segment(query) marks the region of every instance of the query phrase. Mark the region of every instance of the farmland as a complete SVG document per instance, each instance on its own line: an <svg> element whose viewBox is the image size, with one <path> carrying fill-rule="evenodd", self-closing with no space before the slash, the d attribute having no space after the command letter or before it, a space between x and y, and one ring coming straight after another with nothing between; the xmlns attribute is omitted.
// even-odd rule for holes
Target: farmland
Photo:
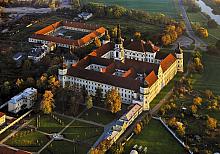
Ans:
<svg viewBox="0 0 220 154"><path fill-rule="evenodd" d="M123 6L128 8L144 10L145 11L156 13L161 12L159 13L163 13L167 15L174 16L175 18L177 10L177 6L175 0L156 0L158 1L152 0L116 0L118 1L112 0L81 0L81 3L95 2L99 3L103 3L107 5L113 5L115 4Z"/></svg>

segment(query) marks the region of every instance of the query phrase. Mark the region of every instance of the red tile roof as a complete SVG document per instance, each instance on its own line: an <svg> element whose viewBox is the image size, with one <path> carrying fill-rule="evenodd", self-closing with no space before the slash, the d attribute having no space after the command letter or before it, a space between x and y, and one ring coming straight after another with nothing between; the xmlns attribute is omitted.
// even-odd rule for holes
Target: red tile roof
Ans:
<svg viewBox="0 0 220 154"><path fill-rule="evenodd" d="M70 45L79 46L79 47L83 46L89 42L97 37L104 35L104 34L106 30L104 27L99 27L95 25L88 24L76 22L74 22L60 21L46 27L34 33L31 37L32 38L36 39L49 41L57 43ZM74 40L58 37L53 36L49 35L44 35L47 33L61 26L66 26L91 30L92 32L86 35L80 39L76 40Z"/></svg>
<svg viewBox="0 0 220 154"><path fill-rule="evenodd" d="M130 50L142 52L153 52L151 53L157 52L161 49L160 48L156 46L150 41L146 42L142 40L137 40L133 41L125 41L124 48Z"/></svg>
<svg viewBox="0 0 220 154"><path fill-rule="evenodd" d="M160 64L163 71L164 73L176 60L176 58L171 54L169 54L166 58L162 60Z"/></svg>
<svg viewBox="0 0 220 154"><path fill-rule="evenodd" d="M4 116L5 114L2 112L0 112L0 118Z"/></svg>
<svg viewBox="0 0 220 154"><path fill-rule="evenodd" d="M0 145L0 154L31 154L31 152L21 150L17 149L19 150L15 150L14 148L3 146L5 145Z"/></svg>
<svg viewBox="0 0 220 154"><path fill-rule="evenodd" d="M150 87L156 82L158 78L154 71L153 71L148 75L147 76L145 79L147 82L149 87Z"/></svg>

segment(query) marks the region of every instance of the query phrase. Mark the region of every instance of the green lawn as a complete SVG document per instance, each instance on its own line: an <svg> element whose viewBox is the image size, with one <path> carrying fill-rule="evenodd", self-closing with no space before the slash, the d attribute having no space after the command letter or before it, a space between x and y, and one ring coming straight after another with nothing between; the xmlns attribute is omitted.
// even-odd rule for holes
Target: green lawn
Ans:
<svg viewBox="0 0 220 154"><path fill-rule="evenodd" d="M34 130L32 131L29 129L24 128L17 133L11 138L5 142L5 144L21 149L29 151L36 152L39 150L49 141L46 135L40 133Z"/></svg>
<svg viewBox="0 0 220 154"><path fill-rule="evenodd" d="M83 141L90 145L92 145L98 138L103 132L103 128L101 127L96 126L91 124L84 123L79 121L74 121L74 123L69 127L65 130L63 134L65 138L67 138L71 140L78 140Z"/></svg>
<svg viewBox="0 0 220 154"><path fill-rule="evenodd" d="M81 114L80 118L90 121L93 121L101 124L105 124L103 125L110 123L120 115L117 115L113 114L109 111L102 110L98 109L92 108L88 110L87 109L87 113L86 111L82 116Z"/></svg>
<svg viewBox="0 0 220 154"><path fill-rule="evenodd" d="M160 122L152 119L148 125L143 129L140 135L135 136L128 141L125 146L125 149L126 153L129 153L134 145L136 144L140 146L141 145L148 148L148 152L146 153L153 154L162 154L160 153L169 154L180 154L184 153L184 149L181 146L169 133L162 125Z"/></svg>
<svg viewBox="0 0 220 154"><path fill-rule="evenodd" d="M41 154L85 154L89 151L90 147L88 145L82 144L78 144L65 141L53 141L46 149L41 152Z"/></svg>
<svg viewBox="0 0 220 154"><path fill-rule="evenodd" d="M115 4L123 6L129 8L134 9L138 9L150 12L157 13L163 13L171 16L176 17L177 12L177 8L175 0L139 0L103 0L81 0L81 3L94 2L105 3L103 4L110 5L115 5Z"/></svg>
<svg viewBox="0 0 220 154"><path fill-rule="evenodd" d="M220 93L220 57L206 54L206 53L203 54L204 72L201 74L197 74L193 75L193 87L199 90L204 90L209 89L213 91L214 93L219 95Z"/></svg>
<svg viewBox="0 0 220 154"><path fill-rule="evenodd" d="M40 127L38 129L41 131L48 133L56 133L62 130L71 120L72 119L69 119L62 117L56 115L56 117L57 117L65 124L63 125L59 123L49 115L41 115L40 118ZM32 125L36 126L36 117L31 123Z"/></svg>

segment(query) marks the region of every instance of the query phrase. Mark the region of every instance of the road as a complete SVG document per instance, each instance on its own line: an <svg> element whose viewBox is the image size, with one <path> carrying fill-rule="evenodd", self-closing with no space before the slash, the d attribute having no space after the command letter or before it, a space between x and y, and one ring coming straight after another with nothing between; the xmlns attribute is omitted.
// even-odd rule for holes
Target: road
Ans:
<svg viewBox="0 0 220 154"><path fill-rule="evenodd" d="M183 5L183 0L179 0L179 4L178 2L180 10L182 13L182 17L186 25L186 32L190 38L192 38L195 42L195 47L197 47L203 50L206 50L207 44L208 43L206 43L202 40L196 36L191 26L191 24L186 12L186 11Z"/></svg>

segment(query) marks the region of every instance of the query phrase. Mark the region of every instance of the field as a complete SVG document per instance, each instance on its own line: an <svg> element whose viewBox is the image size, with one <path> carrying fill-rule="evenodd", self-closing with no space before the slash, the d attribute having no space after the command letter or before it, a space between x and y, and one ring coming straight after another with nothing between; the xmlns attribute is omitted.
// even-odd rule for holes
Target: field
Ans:
<svg viewBox="0 0 220 154"><path fill-rule="evenodd" d="M201 74L199 74L193 75L193 87L199 90L203 90L208 89L212 90L214 93L220 95L220 70L220 57L212 55L209 55L205 53L203 54L204 72Z"/></svg>
<svg viewBox="0 0 220 154"><path fill-rule="evenodd" d="M176 15L177 10L175 9L177 8L175 0L140 0L105 0L81 0L81 3L96 2L103 3L107 5L115 5L115 4L123 6L128 8L144 10L145 11L156 13L161 13L169 15L175 17Z"/></svg>
<svg viewBox="0 0 220 154"><path fill-rule="evenodd" d="M118 24L120 24L122 31L124 37L130 38L134 36L128 35L132 32L127 32L128 30L128 28L134 29L134 31L138 31L142 33L142 37L144 35L145 37L144 33L148 33L145 38L146 39L148 39L153 36L151 35L157 34L161 31L163 27L162 27L155 25L147 24L145 23L132 20L120 18L121 19L99 19L95 18L86 22L93 24L97 24L103 26L107 28L112 28L116 26Z"/></svg>
<svg viewBox="0 0 220 154"><path fill-rule="evenodd" d="M206 17L206 16L199 12L200 13L191 13L187 12L187 14L189 18L190 21L194 23L199 23L201 26L206 27L207 27L207 21L208 21ZM218 28L208 28L209 36L208 38L203 38L203 40L210 44L215 44L218 39L220 39L220 26L216 27Z"/></svg>
<svg viewBox="0 0 220 154"><path fill-rule="evenodd" d="M147 147L148 149L147 153L159 154L164 153L176 154L179 153L184 153L184 149L182 148L180 144L177 143L174 138L170 135L168 131L165 130L165 129L160 122L155 120L151 120L149 124L142 130L141 134L138 135L129 140L126 145L125 150L127 153L131 151L132 147L136 144L140 146L141 144L143 147Z"/></svg>

